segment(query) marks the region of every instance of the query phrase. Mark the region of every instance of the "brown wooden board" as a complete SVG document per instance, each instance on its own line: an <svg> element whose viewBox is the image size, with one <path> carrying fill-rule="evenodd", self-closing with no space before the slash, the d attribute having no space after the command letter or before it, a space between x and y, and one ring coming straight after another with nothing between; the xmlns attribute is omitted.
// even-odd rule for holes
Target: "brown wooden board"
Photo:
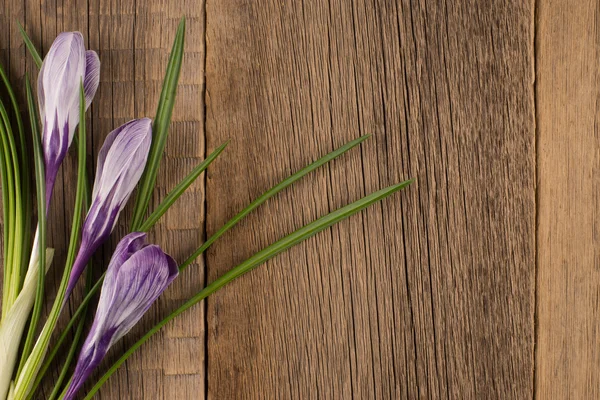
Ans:
<svg viewBox="0 0 600 400"><path fill-rule="evenodd" d="M212 398L527 398L533 395L535 232L535 173L532 4L525 2L441 2L407 1L251 2L227 0L207 4L207 147L211 149L230 137L232 144L217 166L209 171L207 183L207 228L208 234L251 199L288 174L344 142L370 132L374 136L365 145L317 172L255 213L208 252L207 263L209 281L271 241L329 211L384 186L414 176L416 185L266 264L208 300L208 395Z"/></svg>
<svg viewBox="0 0 600 400"><path fill-rule="evenodd" d="M600 397L600 379L597 371L600 364L599 267L598 211L600 182L598 121L600 88L598 70L600 37L598 27L600 10L598 2L583 2L552 1L539 3L537 21L537 117L539 202L538 207L538 318L536 362L536 390L539 399L554 398L591 399Z"/></svg>
<svg viewBox="0 0 600 400"><path fill-rule="evenodd" d="M102 60L101 86L88 115L88 153L95 156L108 132L134 117L154 116L167 60L179 17L187 16L186 50L170 137L151 208L208 153L230 138L229 148L158 224L150 237L180 261L239 210L281 179L344 143L366 133L374 135L362 145L310 175L251 214L191 266L123 342L117 344L92 381L146 329L210 281L266 245L322 215L387 185L416 177L416 184L268 262L178 318L138 351L100 392L100 399L282 399L542 398L598 398L599 334L597 253L598 159L598 5L591 1L411 0L248 1L140 0L0 0L0 62L7 68L24 107L24 72L35 78L38 73L19 36L16 21L21 21L42 52L47 50L58 32L78 29ZM71 153L62 169L50 213L49 243L59 250L48 276L47 299L52 302L61 275L72 218L76 157ZM112 248L128 230L131 211L128 207L111 240L95 258L95 277L107 265ZM46 398L59 371L57 366L39 394Z"/></svg>
<svg viewBox="0 0 600 400"><path fill-rule="evenodd" d="M16 22L20 21L41 51L46 52L59 31L80 30L88 47L97 51L102 63L100 85L93 104L88 112L89 152L89 167L94 168L96 155L105 138L111 130L136 117L154 117L167 61L179 19L185 15L187 19L186 53L181 74L170 139L166 148L166 155L159 173L156 195L150 206L154 207L205 155L203 90L204 86L204 4L193 0L163 1L70 0L26 1L22 3L7 0L2 3L0 53L2 64L10 68L12 81L18 89L24 106L23 90L25 67L32 78L37 79L37 69L22 43ZM104 387L100 396L106 399L129 398L193 398L204 392L205 320L201 307L167 327L128 362ZM204 182L201 178L161 220L149 238L182 262L204 238ZM50 212L48 228L49 244L57 249L53 267L48 274L47 303L53 301L62 272L71 224L75 184L76 154L70 154L58 178ZM116 345L108 358L112 362L144 331L204 285L204 262L200 258L181 277L123 342ZM111 252L119 238L129 232L130 206L122 215L110 241L95 258L95 277L108 265ZM58 372L58 366L40 393L41 398L48 396ZM62 326L67 322L66 314L61 320ZM57 359L64 359L65 351ZM108 363L98 372L104 372ZM75 296L79 301L80 291Z"/></svg>

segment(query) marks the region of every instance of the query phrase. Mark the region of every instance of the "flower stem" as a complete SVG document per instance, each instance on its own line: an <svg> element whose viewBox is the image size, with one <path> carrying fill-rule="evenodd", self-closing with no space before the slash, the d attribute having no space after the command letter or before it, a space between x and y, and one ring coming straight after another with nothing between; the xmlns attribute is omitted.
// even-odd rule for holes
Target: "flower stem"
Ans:
<svg viewBox="0 0 600 400"><path fill-rule="evenodd" d="M38 219L38 227L36 232L31 256L34 260L36 256L35 252L38 251L39 269L38 282L32 316L21 357L18 369L17 375L19 375L30 353L34 343L35 333L37 329L37 325L41 316L43 304L45 277L45 263L46 235L46 206L45 201L46 195L44 165L37 115L34 103L31 86L28 78L26 75L26 88L30 119L34 151L35 172L37 195Z"/></svg>
<svg viewBox="0 0 600 400"><path fill-rule="evenodd" d="M58 378L54 384L54 388L47 400L52 400L56 399L60 392L61 386L69 370L70 365L75 357L79 342L83 334L83 330L85 326L85 316L79 322L69 351ZM91 263L87 266L86 279L86 292L92 287L92 280ZM28 400L30 400L33 396L35 388L33 388L29 396ZM87 306L85 312L87 311Z"/></svg>
<svg viewBox="0 0 600 400"><path fill-rule="evenodd" d="M81 227L83 204L85 193L86 146L85 127L85 99L82 82L80 88L80 112L78 154L78 172L76 196L74 210L73 220L66 263L58 293L49 316L35 345L21 373L18 377L15 389L14 400L21 400L26 398L38 373L49 344L51 335L54 330L64 302L67 286L75 258L77 244Z"/></svg>

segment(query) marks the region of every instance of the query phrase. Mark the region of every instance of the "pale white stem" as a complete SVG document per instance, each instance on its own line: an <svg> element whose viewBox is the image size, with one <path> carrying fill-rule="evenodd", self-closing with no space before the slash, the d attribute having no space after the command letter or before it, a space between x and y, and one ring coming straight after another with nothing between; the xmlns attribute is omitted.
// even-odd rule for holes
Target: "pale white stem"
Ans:
<svg viewBox="0 0 600 400"><path fill-rule="evenodd" d="M0 399L6 399L10 386L13 373L17 359L19 346L25 326L34 303L36 293L37 281L39 270L37 263L39 258L35 256L33 269L31 265L26 276L22 290L0 326L0 363ZM54 249L46 249L46 271L51 264L54 253ZM37 251L32 253L32 259L34 259L33 254L37 254Z"/></svg>

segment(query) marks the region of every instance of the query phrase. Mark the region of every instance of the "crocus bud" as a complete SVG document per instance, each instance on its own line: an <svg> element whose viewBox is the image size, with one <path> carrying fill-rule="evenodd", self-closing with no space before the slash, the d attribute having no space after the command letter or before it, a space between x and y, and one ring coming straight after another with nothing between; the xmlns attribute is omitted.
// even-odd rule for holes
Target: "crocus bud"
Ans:
<svg viewBox="0 0 600 400"><path fill-rule="evenodd" d="M58 170L72 141L75 129L79 121L79 90L81 82L83 82L87 110L99 85L100 62L97 55L94 51L86 51L81 33L77 32L65 32L58 35L43 62L38 79L38 98L43 128L43 135L42 139L46 171L46 201L48 206Z"/></svg>
<svg viewBox="0 0 600 400"><path fill-rule="evenodd" d="M151 120L147 118L133 120L112 131L107 137L99 153L90 209L83 224L81 245L72 270L66 295L70 294L91 256L109 236L113 229L122 210L137 184L145 168L152 138Z"/></svg>
<svg viewBox="0 0 600 400"><path fill-rule="evenodd" d="M134 232L124 237L117 246L108 267L92 327L82 347L73 376L64 399L73 399L80 388L92 372L100 363L114 343L124 336L141 318L148 309L178 274L178 268L174 260L155 245L149 245L145 243L146 233Z"/></svg>

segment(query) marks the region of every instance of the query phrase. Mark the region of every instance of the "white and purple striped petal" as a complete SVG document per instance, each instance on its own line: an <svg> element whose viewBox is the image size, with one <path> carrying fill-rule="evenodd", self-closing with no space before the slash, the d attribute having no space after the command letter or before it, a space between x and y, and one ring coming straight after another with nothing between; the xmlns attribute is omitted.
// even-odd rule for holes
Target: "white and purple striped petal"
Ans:
<svg viewBox="0 0 600 400"><path fill-rule="evenodd" d="M148 309L178 274L178 268L174 260L155 245L149 245L145 243L146 233L135 232L124 237L118 245L109 265L101 293L93 324L79 355L74 374L64 399L73 399L78 391L92 372L100 363L112 345L126 334L141 318Z"/></svg>
<svg viewBox="0 0 600 400"><path fill-rule="evenodd" d="M98 56L96 52L92 50L88 50L85 54L86 58L86 67L85 74L83 82L85 99L86 104L85 105L86 109L89 108L98 88L99 84L100 76L100 61Z"/></svg>
<svg viewBox="0 0 600 400"><path fill-rule="evenodd" d="M91 256L109 236L113 229L122 210L137 184L144 170L148 156L152 138L152 121L147 118L133 120L116 129L108 135L98 155L96 175L93 189L91 206L82 228L82 239L80 248L72 270L66 295L70 294Z"/></svg>
<svg viewBox="0 0 600 400"><path fill-rule="evenodd" d="M92 51L86 51L81 33L77 32L64 32L57 36L43 62L38 79L38 100L43 127L42 140L46 167L47 205L49 202L57 173L71 143L79 120L79 86L83 80L86 99L86 109L90 104L98 88L100 63L97 54Z"/></svg>

